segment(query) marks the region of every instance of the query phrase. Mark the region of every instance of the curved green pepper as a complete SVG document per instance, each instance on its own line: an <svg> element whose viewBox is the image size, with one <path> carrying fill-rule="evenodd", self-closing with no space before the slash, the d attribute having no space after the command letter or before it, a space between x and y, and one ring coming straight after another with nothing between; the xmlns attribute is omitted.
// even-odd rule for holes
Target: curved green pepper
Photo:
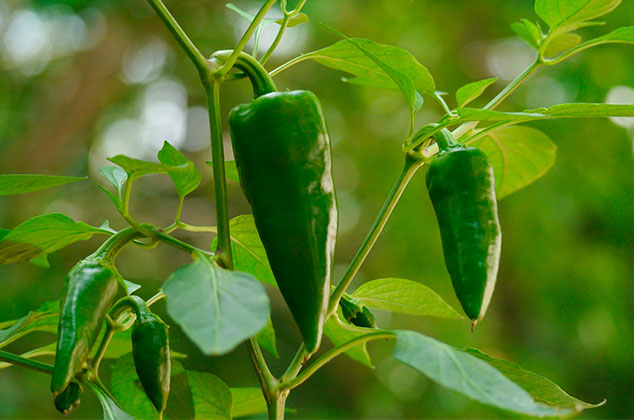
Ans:
<svg viewBox="0 0 634 420"><path fill-rule="evenodd" d="M115 257L125 243L139 235L131 227L109 238L98 250L75 265L65 278L60 305L56 358L51 383L51 390L55 396L67 388L73 377L82 370L99 334L107 312L115 299L121 278L113 263Z"/></svg>
<svg viewBox="0 0 634 420"><path fill-rule="evenodd" d="M153 404L160 413L164 411L166 407L170 389L171 361L167 325L156 315L150 312L144 303L139 312L131 334L133 359L135 363L135 368L145 392Z"/></svg>
<svg viewBox="0 0 634 420"><path fill-rule="evenodd" d="M81 387L78 383L73 381L60 393L55 397L54 402L56 409L63 414L66 415L79 406L81 401L80 396L82 391Z"/></svg>
<svg viewBox="0 0 634 420"><path fill-rule="evenodd" d="M51 386L52 394L57 394L66 388L71 380L83 367L84 363L89 355L102 326L106 314L115 299L119 284L119 275L115 268L105 261L92 257L88 257L77 264L66 277L62 294L56 357Z"/></svg>
<svg viewBox="0 0 634 420"><path fill-rule="evenodd" d="M321 106L316 96L308 91L275 92L275 86L264 69L250 56L242 54L236 65L251 78L256 98L250 103L237 106L228 114L235 158L242 188L252 208L254 219L280 290L291 311L303 337L307 350L312 353L319 346L329 297L331 272L337 231L338 216L332 171L330 142ZM215 53L215 58L224 53Z"/></svg>
<svg viewBox="0 0 634 420"><path fill-rule="evenodd" d="M445 262L456 294L467 316L476 322L483 318L494 290L500 257L501 245L501 230L498 217L493 170L484 152L476 148L466 148L456 143L448 130L444 130L434 137L441 149L437 158L431 163L426 179L427 188L436 214L440 230Z"/></svg>

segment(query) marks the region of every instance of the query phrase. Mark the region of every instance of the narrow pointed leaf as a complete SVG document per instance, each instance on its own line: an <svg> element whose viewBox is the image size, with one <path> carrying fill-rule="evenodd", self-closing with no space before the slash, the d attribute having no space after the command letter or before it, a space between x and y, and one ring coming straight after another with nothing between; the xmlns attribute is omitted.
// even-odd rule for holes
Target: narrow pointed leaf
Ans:
<svg viewBox="0 0 634 420"><path fill-rule="evenodd" d="M481 96L485 91L488 87L497 82L498 78L490 78L467 84L456 91L456 98L457 106L460 108L466 105Z"/></svg>
<svg viewBox="0 0 634 420"><path fill-rule="evenodd" d="M29 193L48 189L74 182L88 179L85 177L50 176L49 175L29 174L0 174L0 196Z"/></svg>

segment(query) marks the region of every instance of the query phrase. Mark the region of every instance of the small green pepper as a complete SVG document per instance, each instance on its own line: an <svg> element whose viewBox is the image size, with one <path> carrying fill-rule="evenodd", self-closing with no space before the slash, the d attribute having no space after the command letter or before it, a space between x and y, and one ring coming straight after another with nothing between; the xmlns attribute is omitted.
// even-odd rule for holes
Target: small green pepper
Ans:
<svg viewBox="0 0 634 420"><path fill-rule="evenodd" d="M334 250L336 240L338 217L332 171L330 142L321 105L313 93L306 91L294 91L276 92L274 84L264 69L250 56L242 54L236 65L250 77L256 97L251 103L236 106L228 116L235 158L242 188L251 206L254 219L280 290L302 334L307 349L310 353L319 347L328 303ZM226 53L215 53L212 58L225 57Z"/></svg>
<svg viewBox="0 0 634 420"><path fill-rule="evenodd" d="M82 391L81 386L76 382L72 381L64 390L55 397L54 402L56 409L63 414L66 415L76 408L80 405L80 398Z"/></svg>
<svg viewBox="0 0 634 420"><path fill-rule="evenodd" d="M426 179L427 188L436 214L440 230L445 263L451 278L454 290L467 316L476 323L484 317L494 289L499 264L501 247L501 230L498 217L493 170L485 153L476 148L466 148L455 142L451 134L446 128L434 137L441 150L437 158L432 161Z"/></svg>
<svg viewBox="0 0 634 420"><path fill-rule="evenodd" d="M158 411L162 413L166 407L170 389L171 364L167 325L156 315L150 312L144 303L137 315L137 319L132 330L132 351L136 371L146 394Z"/></svg>
<svg viewBox="0 0 634 420"><path fill-rule="evenodd" d="M376 320L370 310L353 297L344 295L340 301L340 305L343 314L346 321L356 326L366 328L377 328Z"/></svg>
<svg viewBox="0 0 634 420"><path fill-rule="evenodd" d="M55 396L67 388L73 377L82 370L100 331L106 315L116 296L121 279L120 275L114 265L114 258L123 246L138 235L132 228L128 228L109 238L97 251L74 266L65 278L60 305L60 312L55 363L51 383L51 390Z"/></svg>

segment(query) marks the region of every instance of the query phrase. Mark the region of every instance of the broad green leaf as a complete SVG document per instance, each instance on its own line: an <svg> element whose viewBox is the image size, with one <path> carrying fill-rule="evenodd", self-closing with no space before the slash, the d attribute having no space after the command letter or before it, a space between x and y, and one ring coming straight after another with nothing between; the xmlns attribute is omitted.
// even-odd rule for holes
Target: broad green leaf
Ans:
<svg viewBox="0 0 634 420"><path fill-rule="evenodd" d="M250 416L267 413L268 411L267 405L260 388L252 387L246 387L242 388L231 388L230 390L233 398L233 402L231 412L231 417L234 418Z"/></svg>
<svg viewBox="0 0 634 420"><path fill-rule="evenodd" d="M567 408L579 411L586 409L599 407L604 404L590 404L577 399L569 395L561 389L558 385L546 378L533 372L527 371L515 364L505 360L494 358L474 348L467 348L464 351L486 362L498 370L509 379L520 386L534 398L537 402L541 402L553 406Z"/></svg>
<svg viewBox="0 0 634 420"><path fill-rule="evenodd" d="M481 403L519 414L540 417L570 415L572 410L562 407L552 407L535 402L531 396L518 385L508 379L499 371L487 363L467 353L457 350L450 346L434 339L412 331L394 331L397 337L396 344L393 351L393 355L396 359L420 372L441 385L464 395Z"/></svg>
<svg viewBox="0 0 634 420"><path fill-rule="evenodd" d="M95 394L102 406L104 414L104 420L134 420L134 418L119 408L115 402L102 390L91 382L89 380L84 382L88 388L92 390Z"/></svg>
<svg viewBox="0 0 634 420"><path fill-rule="evenodd" d="M231 244L235 269L252 275L264 283L277 287L276 281L270 267L266 252L260 238L252 214L238 216L230 220ZM216 250L217 240L212 241L212 250Z"/></svg>
<svg viewBox="0 0 634 420"><path fill-rule="evenodd" d="M345 37L347 41L364 54L389 77L392 81L404 94L408 102L410 111L411 131L413 131L415 121L414 121L416 112L423 106L423 98L417 90L413 80L407 74L403 73L373 54L373 53L362 45L362 43L354 39L349 38L342 34L339 34ZM358 77L352 81L358 83L364 78Z"/></svg>
<svg viewBox="0 0 634 420"><path fill-rule="evenodd" d="M212 374L187 370L186 373L192 395L196 419L231 419L232 399L232 393L228 386L221 380Z"/></svg>
<svg viewBox="0 0 634 420"><path fill-rule="evenodd" d="M114 163L123 169L127 174L129 178L138 178L145 175L152 174L168 174L176 172L185 172L189 170L190 166L189 164L179 165L166 165L137 159L122 155L118 155L107 159L111 162Z"/></svg>
<svg viewBox="0 0 634 420"><path fill-rule="evenodd" d="M0 228L0 242L9 232L10 234L10 230L8 229Z"/></svg>
<svg viewBox="0 0 634 420"><path fill-rule="evenodd" d="M565 27L575 23L589 21L604 15L610 12L620 5L621 0L535 0L535 11L538 16L547 23L552 30L558 27Z"/></svg>
<svg viewBox="0 0 634 420"><path fill-rule="evenodd" d="M556 147L544 133L534 128L517 126L503 128L495 131L483 138L476 140L472 145L482 149L487 155L495 173L497 199L501 199L533 183L547 172L553 165L556 159Z"/></svg>
<svg viewBox="0 0 634 420"><path fill-rule="evenodd" d="M530 21L526 19L521 19L521 22L516 22L511 25L512 30L521 38L527 42L530 45L536 49L538 49L541 43L542 39L542 35L541 31L537 25Z"/></svg>
<svg viewBox="0 0 634 420"><path fill-rule="evenodd" d="M551 38L544 52L544 56L548 58L556 57L560 54L565 52L578 45L581 43L582 39L578 34L572 33L564 33L558 35Z"/></svg>
<svg viewBox="0 0 634 420"><path fill-rule="evenodd" d="M276 345L276 334L270 317L265 328L257 334L256 339L262 348L266 350L275 357L279 359L279 356Z"/></svg>
<svg viewBox="0 0 634 420"><path fill-rule="evenodd" d="M235 161L225 161L225 177L234 181L239 182L239 176L237 168L236 163ZM209 161L205 163L211 167L213 167L213 162Z"/></svg>
<svg viewBox="0 0 634 420"><path fill-rule="evenodd" d="M176 187L178 194L181 199L197 189L201 181L201 174L195 166L192 161L187 158L179 151L166 141L161 149L158 153L158 160L164 165L174 167L186 166L187 170L172 171L168 172Z"/></svg>
<svg viewBox="0 0 634 420"><path fill-rule="evenodd" d="M88 240L96 233L110 234L106 230L94 227L82 222L76 222L67 216L59 213L53 213L45 215L37 216L27 220L9 232L0 242L0 265L33 259L40 255L54 252L77 241Z"/></svg>
<svg viewBox="0 0 634 420"><path fill-rule="evenodd" d="M467 84L460 88L456 93L457 108L461 108L481 96L488 87L497 82L498 78L490 78Z"/></svg>
<svg viewBox="0 0 634 420"><path fill-rule="evenodd" d="M421 64L408 52L397 47L377 43L370 40L358 38L352 38L353 43L348 39L339 41L331 46L301 56L301 60L312 59L329 68L346 72L355 76L349 82L382 88L397 89L401 88L379 64L356 46L359 45L382 63L402 75L413 83L415 90L423 94L433 96L435 91L435 83L427 68Z"/></svg>
<svg viewBox="0 0 634 420"><path fill-rule="evenodd" d="M324 333L330 340L335 347L339 346L355 338L369 333L370 332L376 332L376 329L370 329L362 328L346 324L341 319L339 314L340 310L339 313L333 314L326 322L324 326ZM346 355L368 367L374 368L367 349L366 342L350 349L345 352Z"/></svg>
<svg viewBox="0 0 634 420"><path fill-rule="evenodd" d="M368 307L406 314L430 316L453 319L460 319L464 318L431 289L419 283L410 280L394 278L386 278L367 282L361 285L352 295Z"/></svg>
<svg viewBox="0 0 634 420"><path fill-rule="evenodd" d="M48 176L50 175L28 174L0 174L0 196L29 193L48 189L70 183L87 179L86 177Z"/></svg>
<svg viewBox="0 0 634 420"><path fill-rule="evenodd" d="M112 392L121 408L135 417L139 419L158 419L159 415L152 403L144 392L136 371L132 353L127 353L118 358L113 367L111 383Z"/></svg>
<svg viewBox="0 0 634 420"><path fill-rule="evenodd" d="M261 283L249 274L224 270L217 267L204 255L198 254L197 260L193 263L182 267L173 273L164 285L163 290L167 297L167 309L169 314L181 327L188 336L206 355L227 353L247 338L255 336L266 326L270 313L269 299Z"/></svg>

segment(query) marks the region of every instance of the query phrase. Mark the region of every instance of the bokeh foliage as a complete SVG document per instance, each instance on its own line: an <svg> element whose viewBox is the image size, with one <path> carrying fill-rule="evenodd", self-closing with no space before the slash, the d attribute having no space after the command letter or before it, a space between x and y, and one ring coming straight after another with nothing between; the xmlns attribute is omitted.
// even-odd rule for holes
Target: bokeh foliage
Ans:
<svg viewBox="0 0 634 420"><path fill-rule="evenodd" d="M472 335L467 323L375 313L380 327L418 330L458 347L475 347L549 377L573 395L591 403L607 398L607 405L580 415L584 418L627 418L634 414L634 357L630 356L634 340L634 186L633 127L625 128L605 119L530 123L548 134L558 147L557 164L543 179L499 203L504 236L501 266L496 293L485 320ZM115 228L125 225L96 183L104 182L97 171L106 156L124 153L143 158L153 155L165 139L182 147L203 171L210 155L202 108L206 103L194 69L143 0L126 1L0 0L0 144L2 173L39 173L91 177L86 181L30 195L0 197L0 227L10 228L37 214L59 211L97 226L107 218ZM467 82L495 76L507 80L531 62L531 53L508 27L522 17L537 21L530 1L492 0L484 2L412 0L309 0L305 10L312 22L288 30L287 40L267 65L271 69L297 54L331 45L338 37L317 24L323 22L348 34L407 49L430 70L439 89L452 93ZM275 78L280 89L312 89L323 101L334 145L334 164L341 216L335 279L339 278L368 229L402 165L400 146L409 126L406 104L399 92L384 91L343 83L340 74L306 61ZM391 344L370 344L375 371L344 357L336 360L291 395L288 406L299 410L289 418L501 418L506 416L440 388L389 357ZM396 276L422 282L458 308L442 259L438 229L424 186L424 173L419 173L405 194L392 219L356 281ZM633 49L627 46L606 46L585 52L557 67L542 70L503 105L503 110L517 110L568 102L604 102L615 86L634 88ZM0 321L17 318L58 296L65 272L98 245L98 238L66 248L50 257L51 270L23 264L0 267ZM166 3L204 53L231 47L246 23L217 0L173 0ZM47 376L17 368L0 371L0 418L59 418L50 400ZM191 355L181 362L190 370L208 370L234 386L254 386L257 382L243 347L222 358L207 358L173 326L171 331L174 350ZM153 252L137 249L127 251L120 257L120 270L127 279L147 286L140 294L149 297L187 257L162 246ZM138 218L162 225L170 222L178 199L168 178L154 176L139 182L132 210ZM186 202L183 219L194 224L215 223L209 170L201 186ZM298 338L280 296L274 296L273 321L278 329L279 369L294 351ZM234 105L248 100L251 92L245 81L227 84L223 94L223 116ZM634 23L634 2L626 2L606 18L609 29ZM237 183L229 181L231 216L250 212ZM9 350L20 352L52 342L52 335L44 333L12 344ZM99 418L101 408L87 393L81 409L70 418ZM437 120L441 110L430 100L419 115L419 123ZM259 1L235 0L242 9L258 8ZM608 28L585 28L585 34L600 35ZM207 247L211 238L202 237L198 245Z"/></svg>

